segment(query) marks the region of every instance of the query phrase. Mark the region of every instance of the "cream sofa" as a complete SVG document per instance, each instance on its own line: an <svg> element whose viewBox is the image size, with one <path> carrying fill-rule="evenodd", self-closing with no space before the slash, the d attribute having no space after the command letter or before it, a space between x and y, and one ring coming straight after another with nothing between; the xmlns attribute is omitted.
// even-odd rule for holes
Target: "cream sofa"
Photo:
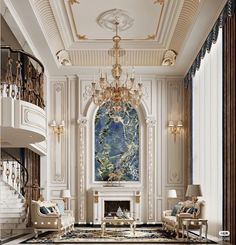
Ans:
<svg viewBox="0 0 236 245"><path fill-rule="evenodd" d="M180 207L176 214L177 215L171 215L173 210L167 210L163 211L162 220L164 229L169 230L176 232L177 238L179 238L179 236L182 226L182 220L185 218L202 218L204 202L198 202L195 204L191 201L186 201L184 202L179 202L178 204ZM193 209L194 207L196 211L196 215L194 216L193 212L189 212L194 210Z"/></svg>
<svg viewBox="0 0 236 245"><path fill-rule="evenodd" d="M58 208L56 203L35 201L32 200L31 209L31 219L35 234L35 237L37 237L39 232L52 231L57 231L61 233L61 234L65 233L74 229L74 219L73 214L71 210L66 210L65 209L64 214L60 214L60 212ZM51 209L51 213L44 214L40 211L40 207L46 207L47 209Z"/></svg>

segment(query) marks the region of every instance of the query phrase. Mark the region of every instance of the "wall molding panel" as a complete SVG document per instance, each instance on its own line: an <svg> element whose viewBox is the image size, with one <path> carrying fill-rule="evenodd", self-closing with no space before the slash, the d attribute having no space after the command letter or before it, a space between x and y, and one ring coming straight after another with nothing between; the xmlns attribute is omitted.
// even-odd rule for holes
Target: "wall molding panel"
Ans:
<svg viewBox="0 0 236 245"><path fill-rule="evenodd" d="M49 93L49 106L48 113L49 123L53 120L60 122L60 120L65 120L65 131L59 141L49 127L48 139L50 142L50 154L48 154L48 163L50 167L48 184L50 189L49 198L61 202L60 191L69 188L71 191L72 197L69 203L69 208L73 210L75 215L76 223L81 224L91 223L97 219L93 217L94 198L91 194L95 188L104 188L102 183L94 182L94 120L98 108L92 102L89 95L92 76L78 76L55 78L50 78ZM124 183L126 188L135 189L139 189L140 211L140 218L139 222L153 224L161 222L162 212L173 203L168 202L166 195L168 189L173 188L177 190L179 197L182 201L185 190L184 182L183 143L183 137L178 135L175 144L172 136L167 129L168 121L173 115L173 120L183 120L183 106L182 102L183 98L183 84L180 78L162 78L151 76L143 76L144 90L144 95L141 105L137 110L140 123L140 181L136 183Z"/></svg>

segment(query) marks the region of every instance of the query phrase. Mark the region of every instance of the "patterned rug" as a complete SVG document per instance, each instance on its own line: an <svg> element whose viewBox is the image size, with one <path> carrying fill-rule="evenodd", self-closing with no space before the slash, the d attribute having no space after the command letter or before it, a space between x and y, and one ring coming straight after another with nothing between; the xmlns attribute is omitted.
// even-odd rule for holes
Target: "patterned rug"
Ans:
<svg viewBox="0 0 236 245"><path fill-rule="evenodd" d="M191 237L188 241L186 238L177 240L175 237L175 234L168 232L160 228L137 228L134 236L129 228L107 228L103 237L100 228L87 228L76 227L75 230L60 237L58 233L54 232L49 232L42 234L37 238L31 238L21 243L27 244L40 243L50 243L54 244L61 243L59 244L93 243L97 244L98 243L134 243L186 243L190 244L197 243L217 243L210 240L200 240L198 236L194 236L191 233Z"/></svg>

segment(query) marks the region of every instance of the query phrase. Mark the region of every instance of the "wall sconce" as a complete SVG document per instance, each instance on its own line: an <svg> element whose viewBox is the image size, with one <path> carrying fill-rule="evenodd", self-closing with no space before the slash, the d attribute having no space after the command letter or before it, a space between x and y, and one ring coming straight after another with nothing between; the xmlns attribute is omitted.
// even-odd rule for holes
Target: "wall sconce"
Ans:
<svg viewBox="0 0 236 245"><path fill-rule="evenodd" d="M57 134L58 138L58 143L60 139L60 135L64 133L64 130L65 124L63 119L60 124L57 124L55 120L53 120L51 124L48 126L52 127L54 134Z"/></svg>
<svg viewBox="0 0 236 245"><path fill-rule="evenodd" d="M174 137L174 142L176 142L176 136L178 133L179 135L183 126L183 122L180 120L179 120L176 125L174 122L175 121L170 120L168 124L168 128L169 128L171 133Z"/></svg>

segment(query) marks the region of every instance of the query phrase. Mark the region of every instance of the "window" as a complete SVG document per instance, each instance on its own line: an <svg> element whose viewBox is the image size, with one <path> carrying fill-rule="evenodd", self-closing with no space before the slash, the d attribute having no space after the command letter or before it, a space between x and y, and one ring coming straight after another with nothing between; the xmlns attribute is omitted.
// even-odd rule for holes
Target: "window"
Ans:
<svg viewBox="0 0 236 245"><path fill-rule="evenodd" d="M220 28L218 38L216 43L212 45L210 53L207 53L201 63L200 69L196 73L193 79L193 184L200 184L203 192L203 199L206 202L205 213L208 219L210 232L218 237L218 233L222 228L222 207L223 203L222 194L222 115L222 31Z"/></svg>
<svg viewBox="0 0 236 245"><path fill-rule="evenodd" d="M110 112L109 106L109 102L101 106L97 112L95 119L95 181L139 181L139 121L137 112L131 105L127 103L124 105L125 109L124 111L116 112Z"/></svg>

